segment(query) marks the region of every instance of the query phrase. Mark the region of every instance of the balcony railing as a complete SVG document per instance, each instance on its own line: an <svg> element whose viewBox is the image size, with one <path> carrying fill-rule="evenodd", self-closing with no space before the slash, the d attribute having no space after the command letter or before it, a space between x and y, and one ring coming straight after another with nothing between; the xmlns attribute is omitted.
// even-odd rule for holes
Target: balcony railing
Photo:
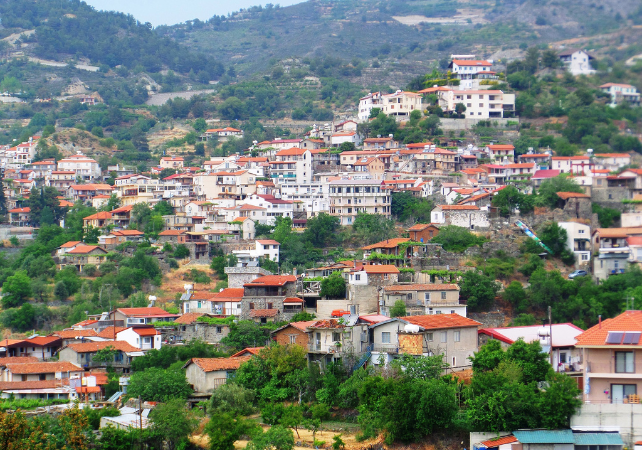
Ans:
<svg viewBox="0 0 642 450"><path fill-rule="evenodd" d="M391 344L376 344L372 346L372 352L388 353L395 354L399 353L399 348L397 345Z"/></svg>

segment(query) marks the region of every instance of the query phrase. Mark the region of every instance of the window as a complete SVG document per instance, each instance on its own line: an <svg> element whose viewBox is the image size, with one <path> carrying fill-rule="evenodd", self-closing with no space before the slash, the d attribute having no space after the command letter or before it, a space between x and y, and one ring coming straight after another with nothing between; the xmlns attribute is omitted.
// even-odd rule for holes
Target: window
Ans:
<svg viewBox="0 0 642 450"><path fill-rule="evenodd" d="M145 337L143 341L144 344L150 344L151 342L151 338L149 337Z"/></svg>
<svg viewBox="0 0 642 450"><path fill-rule="evenodd" d="M424 300L429 301L431 300L430 295L432 294L428 293L424 293Z"/></svg>
<svg viewBox="0 0 642 450"><path fill-rule="evenodd" d="M428 342L432 342L433 340L433 333L426 333L426 339Z"/></svg>
<svg viewBox="0 0 642 450"><path fill-rule="evenodd" d="M289 343L292 344L296 344L296 335L290 335L289 338Z"/></svg>
<svg viewBox="0 0 642 450"><path fill-rule="evenodd" d="M341 340L341 334L338 332L333 332L332 335L332 341L335 342L340 342Z"/></svg>
<svg viewBox="0 0 642 450"><path fill-rule="evenodd" d="M634 352L615 352L615 373L635 373Z"/></svg>
<svg viewBox="0 0 642 450"><path fill-rule="evenodd" d="M273 303L268 303L267 305L267 309L273 309Z"/></svg>
<svg viewBox="0 0 642 450"><path fill-rule="evenodd" d="M445 331L441 332L441 341L442 343L446 343L447 341L447 333L448 332Z"/></svg>
<svg viewBox="0 0 642 450"><path fill-rule="evenodd" d="M255 306L253 302L250 302L249 307L250 311L251 310L255 309Z"/></svg>
<svg viewBox="0 0 642 450"><path fill-rule="evenodd" d="M408 293L407 296L407 300L412 300L413 296L412 293Z"/></svg>
<svg viewBox="0 0 642 450"><path fill-rule="evenodd" d="M460 342L460 331L454 331L454 342Z"/></svg>
<svg viewBox="0 0 642 450"><path fill-rule="evenodd" d="M216 327L216 333L218 334L222 333L222 327Z"/></svg>
<svg viewBox="0 0 642 450"><path fill-rule="evenodd" d="M197 304L197 308L200 309L202 305L201 301L198 301Z"/></svg>
<svg viewBox="0 0 642 450"><path fill-rule="evenodd" d="M384 274L384 280L388 280L389 278L389 274Z"/></svg>
<svg viewBox="0 0 642 450"><path fill-rule="evenodd" d="M360 281L360 276L358 273L356 276L355 274L355 279L356 281Z"/></svg>
<svg viewBox="0 0 642 450"><path fill-rule="evenodd" d="M382 332L381 338L381 342L384 344L389 344L390 342L390 332Z"/></svg>
<svg viewBox="0 0 642 450"><path fill-rule="evenodd" d="M441 293L441 299L444 300L446 299L446 293L447 292L443 291Z"/></svg>
<svg viewBox="0 0 642 450"><path fill-rule="evenodd" d="M456 367L456 357L452 357L452 365L450 366L455 367Z"/></svg>

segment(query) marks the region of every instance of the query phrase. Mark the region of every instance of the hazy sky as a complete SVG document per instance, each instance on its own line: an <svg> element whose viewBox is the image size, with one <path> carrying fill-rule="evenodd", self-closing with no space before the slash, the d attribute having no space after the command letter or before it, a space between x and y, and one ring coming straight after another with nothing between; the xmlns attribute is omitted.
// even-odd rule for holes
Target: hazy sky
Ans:
<svg viewBox="0 0 642 450"><path fill-rule="evenodd" d="M170 25L197 18L204 21L215 15L226 15L230 12L237 11L242 8L269 3L279 4L283 7L301 2L303 0L281 0L277 1L245 0L226 1L222 0L184 0L180 1L174 0L84 0L90 5L100 10L114 10L131 14L138 20L142 22L151 22L154 26L166 24Z"/></svg>

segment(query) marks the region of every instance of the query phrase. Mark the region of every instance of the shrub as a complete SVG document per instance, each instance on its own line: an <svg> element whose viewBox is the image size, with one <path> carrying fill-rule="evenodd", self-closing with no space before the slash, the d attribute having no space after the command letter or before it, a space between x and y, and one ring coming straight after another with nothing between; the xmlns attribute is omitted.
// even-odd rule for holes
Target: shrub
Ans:
<svg viewBox="0 0 642 450"><path fill-rule="evenodd" d="M190 252L188 248L184 245L182 244L178 244L180 245L177 245L173 256L177 259L181 259L186 258L190 256Z"/></svg>
<svg viewBox="0 0 642 450"><path fill-rule="evenodd" d="M83 273L87 276L92 277L96 276L98 270L96 266L94 265L88 264L83 267Z"/></svg>

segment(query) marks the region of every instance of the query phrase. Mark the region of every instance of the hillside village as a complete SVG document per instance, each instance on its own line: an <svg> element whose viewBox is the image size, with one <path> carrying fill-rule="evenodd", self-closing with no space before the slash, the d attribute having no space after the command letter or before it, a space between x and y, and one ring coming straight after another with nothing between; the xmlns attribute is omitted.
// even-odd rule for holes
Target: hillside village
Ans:
<svg viewBox="0 0 642 450"><path fill-rule="evenodd" d="M100 419L100 427L145 428L158 396L142 394L146 406L122 402L153 354L207 343L210 351L195 350L178 372L185 376L185 401L193 407L213 396L240 371L280 346L298 352L303 364L328 375L341 366L346 376L411 366L410 359L435 358L436 373L475 386L480 355L493 351L511 355L513 346L533 345L547 372L566 375L582 401L565 405L570 413L553 427L570 424L568 432L546 434L551 443L583 446L592 439L614 448L630 447L642 437L638 426L640 385L637 373L642 317L637 311L642 253L642 174L637 153L601 153L589 148L572 156L559 155L548 146L517 153L514 144L498 139L481 145L452 137L405 144L390 134L370 136L369 126L377 121L404 124L418 120L429 107L441 109L440 126L470 129L486 122L507 127L517 120L514 94L495 89L499 78L492 61L478 60L472 55L453 55L447 83L417 91L373 92L360 99L355 118L316 125L298 137L256 141L241 153L212 157L193 167L182 153L167 153L146 170L120 163L104 167L81 148L58 158L42 156L55 142L37 134L21 144L0 148L6 221L0 229L8 249L43 247L33 254L47 260L43 273L33 265L4 277L3 306L17 308L0 348L0 397L59 403L78 401L122 406L119 414ZM501 429L473 417L470 422L492 433L471 433L468 446L491 449L518 444L539 445L542 437L503 424ZM52 296L63 306L74 295L76 321L37 318L42 311L20 320L28 299ZM612 108L623 102L639 107L639 94L632 85L609 83L600 86ZM215 145L243 137L244 131L231 125L204 129L197 140ZM608 301L566 309L567 295L552 286L556 283L569 291L587 288ZM572 75L590 75L589 53L579 50L558 55ZM56 274L52 286L30 287L32 273ZM168 277L180 273L178 291L164 292ZM95 280L99 290L88 300L83 279ZM594 417L619 431L595 426ZM126 300L120 304L114 285ZM618 408L606 411L601 408L606 403Z"/></svg>
<svg viewBox="0 0 642 450"><path fill-rule="evenodd" d="M634 0L560 3L549 0L453 2L398 0L312 0L286 7L266 4L203 20L156 26L120 12L99 11L81 1L0 1L0 450L196 450L408 449L453 450L642 450L641 356L642 316L642 52L642 8Z"/></svg>

